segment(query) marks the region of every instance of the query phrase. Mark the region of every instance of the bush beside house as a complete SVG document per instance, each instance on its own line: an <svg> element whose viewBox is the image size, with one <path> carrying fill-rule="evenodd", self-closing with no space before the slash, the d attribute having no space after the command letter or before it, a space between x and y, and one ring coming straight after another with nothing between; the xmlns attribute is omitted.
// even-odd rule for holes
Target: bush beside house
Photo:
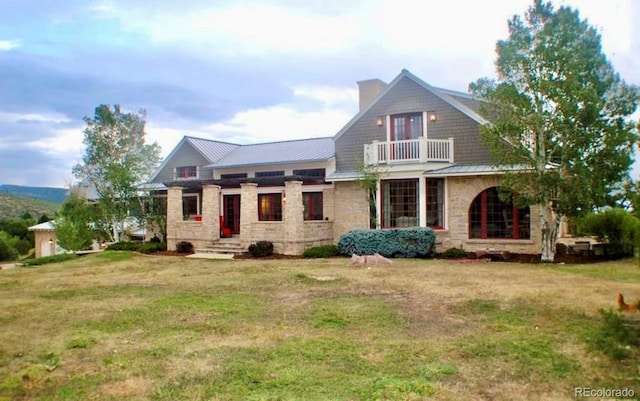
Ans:
<svg viewBox="0 0 640 401"><path fill-rule="evenodd" d="M337 245L339 253L346 256L354 254L361 255L370 255L377 253L386 257L419 258L432 257L435 253L435 234L431 228L415 227L414 228L381 230L357 230L351 231L341 236Z"/></svg>

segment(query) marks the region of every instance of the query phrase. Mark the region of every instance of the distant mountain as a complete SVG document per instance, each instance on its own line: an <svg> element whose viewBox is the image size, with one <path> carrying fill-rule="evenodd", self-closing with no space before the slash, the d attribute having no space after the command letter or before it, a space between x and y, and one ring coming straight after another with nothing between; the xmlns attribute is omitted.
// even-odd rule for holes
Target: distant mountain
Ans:
<svg viewBox="0 0 640 401"><path fill-rule="evenodd" d="M11 194L23 197L38 199L59 204L61 204L66 198L68 190L64 188L44 187L35 187L14 185L0 184L0 193Z"/></svg>
<svg viewBox="0 0 640 401"><path fill-rule="evenodd" d="M0 191L0 220L7 219L18 219L26 210L36 221L45 213L49 218L53 218L54 214L60 208L60 203L55 203L43 200L6 193Z"/></svg>

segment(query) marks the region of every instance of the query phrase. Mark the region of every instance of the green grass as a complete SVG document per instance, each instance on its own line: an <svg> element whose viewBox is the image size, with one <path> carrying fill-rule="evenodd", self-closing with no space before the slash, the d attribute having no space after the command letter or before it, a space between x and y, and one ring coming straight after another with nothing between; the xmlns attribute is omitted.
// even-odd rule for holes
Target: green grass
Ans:
<svg viewBox="0 0 640 401"><path fill-rule="evenodd" d="M618 291L632 300L640 298L638 267L633 261L576 266L521 265L506 263L467 264L445 261L400 259L391 266L367 269L347 268L347 258L220 261L138 255L128 252L106 252L30 269L3 270L0 281L0 400L21 399L56 400L348 400L573 399L574 387L640 389L638 373L640 318L624 317L612 311Z"/></svg>

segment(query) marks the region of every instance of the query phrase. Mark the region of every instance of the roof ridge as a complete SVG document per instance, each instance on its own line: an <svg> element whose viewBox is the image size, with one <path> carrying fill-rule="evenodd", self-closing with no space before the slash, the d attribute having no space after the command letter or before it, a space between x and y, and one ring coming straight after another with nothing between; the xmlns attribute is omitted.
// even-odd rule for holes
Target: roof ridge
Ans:
<svg viewBox="0 0 640 401"><path fill-rule="evenodd" d="M203 141L214 142L218 143L231 145L242 146L241 144L226 141L222 141L215 139L204 138L187 135L184 135L184 138L187 139L201 140Z"/></svg>
<svg viewBox="0 0 640 401"><path fill-rule="evenodd" d="M244 144L240 144L241 147L250 146L262 145L275 144L290 142L296 142L314 140L327 139L331 139L334 137L328 136L324 136L322 137L316 137L304 138L285 140L267 142L263 142Z"/></svg>

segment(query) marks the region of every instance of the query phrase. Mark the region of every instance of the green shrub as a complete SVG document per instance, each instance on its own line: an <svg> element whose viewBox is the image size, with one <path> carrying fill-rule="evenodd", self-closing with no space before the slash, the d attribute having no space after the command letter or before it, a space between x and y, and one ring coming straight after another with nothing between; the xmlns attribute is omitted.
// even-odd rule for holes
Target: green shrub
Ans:
<svg viewBox="0 0 640 401"><path fill-rule="evenodd" d="M129 242L115 242L117 243L110 244L106 249L106 250L117 251L136 251L140 244L139 243Z"/></svg>
<svg viewBox="0 0 640 401"><path fill-rule="evenodd" d="M622 317L617 313L611 310L601 310L599 311L602 318L601 324L595 328L595 330L589 340L590 350L601 352L611 358L618 361L622 360L628 357L632 348L640 346L640 334L637 328L632 325L626 323Z"/></svg>
<svg viewBox="0 0 640 401"><path fill-rule="evenodd" d="M180 253L189 254L194 253L194 247L192 243L190 242L185 241L181 241L176 244L176 249L178 253Z"/></svg>
<svg viewBox="0 0 640 401"><path fill-rule="evenodd" d="M38 258L25 260L22 262L23 266L35 266L66 261L78 258L77 254L69 253L60 254L54 255Z"/></svg>
<svg viewBox="0 0 640 401"><path fill-rule="evenodd" d="M273 243L269 241L259 241L254 244L251 244L248 248L249 253L254 257L264 257L269 256L273 254Z"/></svg>
<svg viewBox="0 0 640 401"><path fill-rule="evenodd" d="M166 243L160 242L149 242L145 243L142 243L136 248L136 252L137 251L144 254L156 253L157 252L166 251L167 247Z"/></svg>
<svg viewBox="0 0 640 401"><path fill-rule="evenodd" d="M337 246L339 254L347 256L354 254L361 255L370 255L378 253L386 257L424 258L433 256L435 253L435 235L432 229L419 227L414 228L381 230L357 230L351 231L341 236Z"/></svg>
<svg viewBox="0 0 640 401"><path fill-rule="evenodd" d="M444 251L440 256L445 259L454 259L463 258L467 257L467 252L460 248L457 248L453 247L455 248L450 248Z"/></svg>
<svg viewBox="0 0 640 401"><path fill-rule="evenodd" d="M19 253L14 247L10 245L9 241L5 240L1 235L0 238L0 261L11 261L17 259L19 255Z"/></svg>
<svg viewBox="0 0 640 401"><path fill-rule="evenodd" d="M303 252L302 257L307 258L327 258L338 255L337 245L331 244L327 245L312 247L307 249Z"/></svg>
<svg viewBox="0 0 640 401"><path fill-rule="evenodd" d="M138 242L120 242L109 245L106 250L115 251L134 251L146 254L163 251L166 251L167 247L166 243L153 241L153 242L140 243ZM180 253L193 253L193 247L191 244L191 250Z"/></svg>
<svg viewBox="0 0 640 401"><path fill-rule="evenodd" d="M612 258L618 258L633 255L633 250L637 243L640 236L640 220L627 211L620 208L613 208L603 212L591 213L582 218L578 223L579 233L583 235L594 235L603 243L607 257Z"/></svg>

